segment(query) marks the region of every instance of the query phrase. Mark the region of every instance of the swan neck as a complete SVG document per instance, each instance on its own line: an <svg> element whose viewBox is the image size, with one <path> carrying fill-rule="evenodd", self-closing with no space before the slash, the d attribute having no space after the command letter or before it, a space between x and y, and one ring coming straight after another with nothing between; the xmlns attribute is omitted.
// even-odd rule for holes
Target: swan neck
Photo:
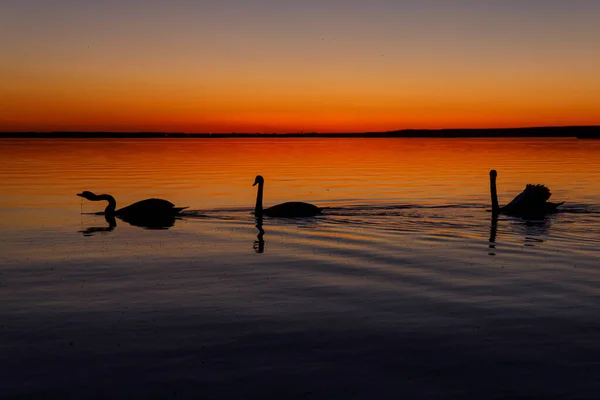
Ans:
<svg viewBox="0 0 600 400"><path fill-rule="evenodd" d="M496 178L494 177L490 177L490 188L492 207L492 212L494 213L498 213L499 211L499 207L497 193L496 182Z"/></svg>
<svg viewBox="0 0 600 400"><path fill-rule="evenodd" d="M104 215L112 215L115 213L116 207L116 201L113 196L107 194L103 194L98 196L98 200L104 200L108 201L108 205L105 209L104 213L106 214Z"/></svg>
<svg viewBox="0 0 600 400"><path fill-rule="evenodd" d="M258 188L256 201L255 210L255 215L260 216L263 214L263 205L262 207L263 199L263 189L264 183L259 181Z"/></svg>

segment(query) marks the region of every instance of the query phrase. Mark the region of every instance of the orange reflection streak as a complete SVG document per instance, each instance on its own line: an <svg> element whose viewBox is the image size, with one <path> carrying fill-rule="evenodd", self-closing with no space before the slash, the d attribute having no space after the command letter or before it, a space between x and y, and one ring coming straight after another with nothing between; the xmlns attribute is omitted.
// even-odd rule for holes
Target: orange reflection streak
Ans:
<svg viewBox="0 0 600 400"><path fill-rule="evenodd" d="M291 200L316 202L320 205L385 203L392 204L458 204L463 202L488 204L488 170L497 168L500 203L506 203L528 183L544 183L552 189L555 200L597 202L600 191L600 145L597 141L523 139L513 140L484 139L165 139L156 140L5 140L0 147L1 207L18 207L71 206L79 212L80 199L74 193L87 190L114 194L120 207L147 197L163 197L179 205L201 210L222 207L253 208L256 192L252 185L255 175L261 174L266 178L265 206ZM99 211L102 205L84 202L84 212Z"/></svg>

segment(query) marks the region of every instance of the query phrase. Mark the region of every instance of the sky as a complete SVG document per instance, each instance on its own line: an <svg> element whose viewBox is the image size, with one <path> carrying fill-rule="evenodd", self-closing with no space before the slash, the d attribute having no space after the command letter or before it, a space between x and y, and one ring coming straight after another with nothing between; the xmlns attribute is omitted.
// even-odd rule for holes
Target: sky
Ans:
<svg viewBox="0 0 600 400"><path fill-rule="evenodd" d="M7 0L0 5L0 131L58 131L273 132L353 132L410 129L467 128L573 125L600 125L600 0L451 0L345 0L219 0L144 0Z"/></svg>

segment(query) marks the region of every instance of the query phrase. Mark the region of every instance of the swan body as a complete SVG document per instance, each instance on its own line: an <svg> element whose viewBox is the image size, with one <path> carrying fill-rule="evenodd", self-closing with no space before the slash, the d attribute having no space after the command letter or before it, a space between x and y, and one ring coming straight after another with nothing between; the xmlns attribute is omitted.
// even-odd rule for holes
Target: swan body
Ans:
<svg viewBox="0 0 600 400"><path fill-rule="evenodd" d="M130 220L139 221L145 219L156 219L175 216L188 207L177 207L172 203L166 200L154 198L139 201L123 208L116 210L116 202L113 196L106 194L97 195L89 191L85 191L76 195L91 201L108 201L108 205L102 214L109 216L118 216L125 220L130 219Z"/></svg>
<svg viewBox="0 0 600 400"><path fill-rule="evenodd" d="M551 192L545 185L537 184L527 184L524 190L505 206L500 207L498 203L496 184L497 172L494 170L490 170L490 189L492 204L492 211L495 215L501 213L511 215L526 217L542 216L546 214L558 212L557 208L565 202L555 203L548 201L551 196Z"/></svg>
<svg viewBox="0 0 600 400"><path fill-rule="evenodd" d="M302 202L286 202L268 208L263 210L263 215L275 217L308 217L317 215L321 213L321 209L313 204Z"/></svg>
<svg viewBox="0 0 600 400"><path fill-rule="evenodd" d="M264 178L259 174L255 179L253 186L258 185L258 189L255 210L255 215L260 217L264 215L274 217L282 217L286 218L301 217L309 217L321 214L322 209L312 204L303 202L286 202L264 209L263 208L262 204L264 185Z"/></svg>

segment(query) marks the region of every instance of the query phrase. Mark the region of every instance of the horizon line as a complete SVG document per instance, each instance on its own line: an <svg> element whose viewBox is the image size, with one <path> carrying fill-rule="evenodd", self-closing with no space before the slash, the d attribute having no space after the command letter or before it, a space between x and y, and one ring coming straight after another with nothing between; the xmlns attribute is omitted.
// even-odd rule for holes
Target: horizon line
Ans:
<svg viewBox="0 0 600 400"><path fill-rule="evenodd" d="M330 132L322 133L314 131L310 132L271 132L267 133L253 132L228 132L224 133L194 132L137 131L104 131L100 130L90 131L68 130L46 131L6 131L0 132L0 138L114 138L170 138L214 138L257 137L318 137L358 138L379 137L424 137L448 138L455 137L600 137L600 125L569 125L567 126L546 126L524 127L494 128L444 128L428 129L410 128L387 131L343 132L334 133Z"/></svg>

